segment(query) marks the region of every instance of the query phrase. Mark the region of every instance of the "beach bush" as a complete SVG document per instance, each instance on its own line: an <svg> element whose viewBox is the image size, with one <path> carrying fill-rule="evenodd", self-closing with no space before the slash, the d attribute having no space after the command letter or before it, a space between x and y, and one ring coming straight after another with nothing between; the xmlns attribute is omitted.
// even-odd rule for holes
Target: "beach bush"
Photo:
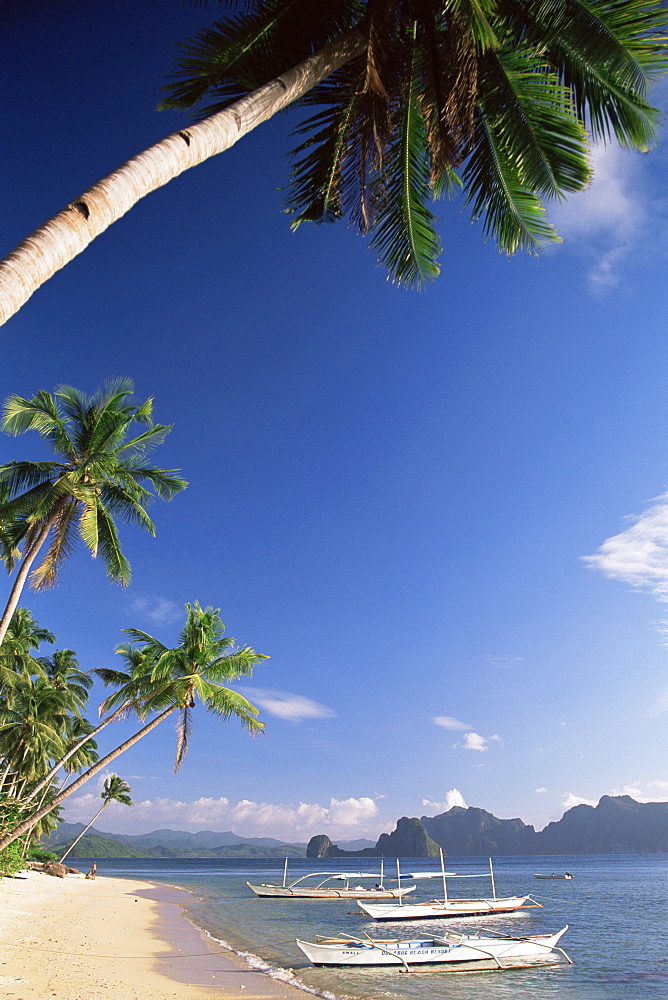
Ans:
<svg viewBox="0 0 668 1000"><path fill-rule="evenodd" d="M23 855L23 844L21 840L17 840L0 852L0 877L11 875L25 867Z"/></svg>
<svg viewBox="0 0 668 1000"><path fill-rule="evenodd" d="M24 838L19 838L0 852L0 877L13 874L24 867L23 851L24 847ZM21 811L15 800L10 799L5 795L0 795L0 834L12 828L16 823L20 815Z"/></svg>
<svg viewBox="0 0 668 1000"><path fill-rule="evenodd" d="M29 852L29 859L43 863L59 860L58 859L58 854L52 851L47 850L39 845L31 845Z"/></svg>

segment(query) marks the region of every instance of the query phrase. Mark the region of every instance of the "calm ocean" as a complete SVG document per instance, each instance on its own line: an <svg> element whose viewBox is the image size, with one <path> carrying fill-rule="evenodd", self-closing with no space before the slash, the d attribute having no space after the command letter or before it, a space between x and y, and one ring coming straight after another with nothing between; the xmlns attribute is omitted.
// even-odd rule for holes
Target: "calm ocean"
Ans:
<svg viewBox="0 0 668 1000"><path fill-rule="evenodd" d="M403 973L396 969L331 970L311 967L296 946L295 937L313 941L315 934L345 933L389 938L436 932L447 922L375 923L351 912L357 908L352 900L333 903L255 898L245 881L282 881L283 860L221 860L145 861L107 860L98 863L98 874L133 877L185 887L194 893L186 907L192 920L217 939L278 976L324 996L370 1000L504 1000L521 994L522 1000L668 1000L668 855L494 857L497 895L532 893L544 908L506 916L449 920L446 926L466 932L487 928L513 935L553 932L568 924L569 928L561 943L575 964L487 973ZM290 861L291 878L313 870L377 871L376 859L360 859L364 863L302 860ZM484 870L488 859L447 857L448 870L464 874ZM428 899L441 894L438 880L422 882L412 898ZM402 869L439 870L436 860L402 860ZM566 872L574 873L574 880L534 880L534 872ZM455 893L459 895L487 895L489 882L480 881L480 890ZM386 880L394 863L386 862Z"/></svg>

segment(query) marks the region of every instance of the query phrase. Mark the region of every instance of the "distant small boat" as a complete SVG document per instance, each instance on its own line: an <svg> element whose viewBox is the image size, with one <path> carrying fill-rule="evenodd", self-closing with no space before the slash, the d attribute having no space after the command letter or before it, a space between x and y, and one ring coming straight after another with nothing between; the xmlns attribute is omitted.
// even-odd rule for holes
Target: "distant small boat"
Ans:
<svg viewBox="0 0 668 1000"><path fill-rule="evenodd" d="M342 935L330 938L318 937L317 942L307 942L297 939L296 943L309 960L316 966L403 966L404 971L411 971L411 965L473 963L478 968L487 963L486 968L504 968L515 965L518 959L531 961L546 957L557 950L572 964L565 952L557 945L567 926L555 934L520 937L503 936L463 935L446 931L442 936L401 940L386 940L367 937L358 939Z"/></svg>
<svg viewBox="0 0 668 1000"><path fill-rule="evenodd" d="M272 883L263 883L259 884L247 882L248 887L258 896L264 898L288 898L330 900L356 900L362 897L366 899L391 899L400 898L405 893L414 891L416 886L390 888L385 888L383 862L379 873L347 872L314 872L306 874L291 882L287 881L287 859L286 857L282 884ZM355 884L360 880L374 880L376 885L368 886ZM307 881L320 879L314 884Z"/></svg>
<svg viewBox="0 0 668 1000"><path fill-rule="evenodd" d="M534 873L534 878L554 879L572 879L575 877L569 872L562 874L553 873L547 874Z"/></svg>

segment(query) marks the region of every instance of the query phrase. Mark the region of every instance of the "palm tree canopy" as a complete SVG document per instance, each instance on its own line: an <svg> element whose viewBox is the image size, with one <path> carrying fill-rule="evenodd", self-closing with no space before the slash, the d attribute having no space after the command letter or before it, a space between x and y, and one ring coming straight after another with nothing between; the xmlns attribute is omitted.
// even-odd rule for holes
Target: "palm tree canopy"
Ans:
<svg viewBox="0 0 668 1000"><path fill-rule="evenodd" d="M47 675L41 657L35 657L34 653L42 643L55 643L55 635L39 624L28 609L21 607L16 607L10 620L6 634L0 648L0 696L3 702L10 705L17 686L32 675L38 675L45 679Z"/></svg>
<svg viewBox="0 0 668 1000"><path fill-rule="evenodd" d="M370 245L395 281L418 286L438 273L436 260L441 248L428 202L433 197L463 189L474 220L482 219L484 230L505 252L534 251L559 237L545 218L544 202L584 188L590 179L588 144L614 138L624 146L646 151L656 140L659 113L646 102L647 87L668 70L664 5L648 0L402 0L246 0L241 11L203 31L184 46L163 106L191 108L202 103L200 117L220 110L338 38L356 34L360 53L309 92L300 102L318 109L296 129L299 139L287 206L295 221L331 222L344 216L371 238Z"/></svg>
<svg viewBox="0 0 668 1000"><path fill-rule="evenodd" d="M127 806L132 806L133 803L130 797L131 787L115 773L104 780L103 788L101 795L105 806L111 802L116 801Z"/></svg>
<svg viewBox="0 0 668 1000"><path fill-rule="evenodd" d="M0 523L12 542L9 552L6 543L2 549L8 569L13 569L14 555L20 545L27 552L45 528L51 537L43 562L31 573L31 583L37 590L54 586L61 565L79 537L93 556L101 555L110 578L126 586L130 579L130 564L121 551L115 518L134 524L155 535L155 528L145 509L154 496L167 500L188 485L176 470L157 469L147 461L147 452L162 442L171 428L152 421L152 399L139 404L133 401L133 383L127 378L109 380L90 397L70 386L58 386L53 394L41 390L30 400L13 394L6 399L0 427L8 434L16 435L33 429L51 444L58 458L51 462L13 461L0 467L0 484L6 493L0 505ZM139 433L133 432L133 424L140 424Z"/></svg>
<svg viewBox="0 0 668 1000"><path fill-rule="evenodd" d="M249 647L236 648L234 639L227 635L218 610L211 607L202 608L198 601L186 606L187 618L176 647L170 648L144 631L129 628L123 630L135 642L121 644L117 649L128 665L128 671L101 669L93 671L106 683L115 684L118 689L101 704L100 711L105 713L127 703L143 720L149 714L160 713L171 707L179 709L175 771L179 768L188 749L192 711L198 700L209 711L225 719L236 716L252 736L262 731L265 725L257 719L258 711L246 698L226 685L239 677L251 675L255 664L269 658Z"/></svg>
<svg viewBox="0 0 668 1000"><path fill-rule="evenodd" d="M78 715L88 700L89 692L94 682L90 675L80 669L75 652L69 649L55 651L50 657L39 657L38 660L54 687L68 691L72 708Z"/></svg>

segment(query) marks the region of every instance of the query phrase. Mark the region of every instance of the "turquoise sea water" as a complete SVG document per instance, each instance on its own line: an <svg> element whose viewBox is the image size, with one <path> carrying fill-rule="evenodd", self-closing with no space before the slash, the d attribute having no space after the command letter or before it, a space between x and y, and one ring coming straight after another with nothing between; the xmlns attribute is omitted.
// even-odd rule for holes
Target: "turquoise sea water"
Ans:
<svg viewBox="0 0 668 1000"><path fill-rule="evenodd" d="M668 854L494 858L497 895L532 893L545 907L507 916L377 924L357 914L354 901L331 902L259 899L247 888L246 881L282 881L283 860L262 860L100 861L98 874L132 877L178 885L193 892L186 907L192 920L214 937L279 976L324 996L362 1000L501 1000L522 995L522 1000L668 1000ZM396 969L317 969L310 966L295 944L295 937L312 940L316 934L344 933L390 938L435 933L447 923L447 927L469 933L481 928L517 935L553 932L568 924L569 928L561 943L575 964L485 973L403 973ZM290 861L290 877L315 870L376 870L376 859L337 861ZM448 870L464 874L484 870L488 859L448 857ZM457 895L487 895L490 882L466 881L457 884ZM425 899L440 895L440 882L424 881L410 897ZM403 860L402 869L438 870L438 862L431 859ZM534 880L534 872L566 872L574 873L574 880ZM390 875L393 862L387 862L386 877Z"/></svg>

